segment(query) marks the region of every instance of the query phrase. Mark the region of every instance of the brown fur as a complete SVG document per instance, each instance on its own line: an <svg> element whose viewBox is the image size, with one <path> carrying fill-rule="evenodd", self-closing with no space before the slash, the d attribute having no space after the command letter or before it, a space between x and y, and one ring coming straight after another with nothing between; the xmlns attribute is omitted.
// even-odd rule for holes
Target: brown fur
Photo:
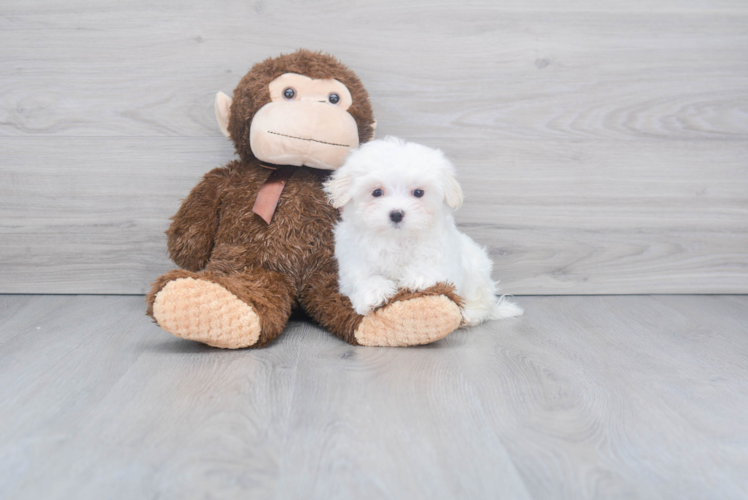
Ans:
<svg viewBox="0 0 748 500"><path fill-rule="evenodd" d="M426 296L432 296L443 295L445 296L454 302L461 308L463 307L464 303L463 299L456 292L455 286L453 284L437 283L437 284L427 289L420 291L401 290L393 297L388 302L388 304L395 302L408 300Z"/></svg>
<svg viewBox="0 0 748 500"><path fill-rule="evenodd" d="M241 159L209 172L185 199L167 232L170 256L183 270L173 270L157 279L147 297L148 315L153 317L153 304L159 291L170 281L189 277L217 283L253 308L260 317L261 335L255 347L265 346L282 332L294 306L300 306L318 323L348 342L357 344L354 333L363 318L354 311L348 298L338 293L337 266L334 256L333 227L338 217L338 211L327 203L321 184L330 172L300 166L286 183L270 226L252 211L257 193L272 171L259 165L249 149L249 129L252 118L259 108L269 101L268 84L283 73L292 72L316 78L336 78L348 87L353 97L353 105L348 110L357 121L361 143L372 137L374 119L365 88L353 73L331 56L302 50L295 53L267 60L254 66L235 90L229 129ZM424 292L401 292L393 301L407 300L425 295L441 294L459 303L452 286L437 285Z"/></svg>

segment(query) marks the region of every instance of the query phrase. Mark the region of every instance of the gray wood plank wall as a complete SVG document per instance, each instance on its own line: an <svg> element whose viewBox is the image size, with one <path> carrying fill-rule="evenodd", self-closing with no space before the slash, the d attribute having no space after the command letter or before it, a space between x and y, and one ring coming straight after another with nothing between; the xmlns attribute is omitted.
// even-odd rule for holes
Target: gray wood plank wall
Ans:
<svg viewBox="0 0 748 500"><path fill-rule="evenodd" d="M368 0L299 2L53 1L5 0L0 5L0 293L144 293L153 279L170 268L163 233L180 202L203 173L233 158L232 147L215 126L211 100L218 89L229 93L253 62L301 47L334 53L360 75L370 92L382 134L393 134L444 149L458 166L467 199L457 219L466 232L490 249L505 291L516 294L667 293L748 293L748 4L744 1L599 1L413 2Z"/></svg>

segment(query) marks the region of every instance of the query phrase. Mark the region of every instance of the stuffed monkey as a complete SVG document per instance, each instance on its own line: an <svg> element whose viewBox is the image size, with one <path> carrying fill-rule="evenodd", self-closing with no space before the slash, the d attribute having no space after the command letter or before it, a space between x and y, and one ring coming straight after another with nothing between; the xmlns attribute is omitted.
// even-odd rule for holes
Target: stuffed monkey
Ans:
<svg viewBox="0 0 748 500"><path fill-rule="evenodd" d="M364 317L355 313L347 297L339 294L334 249L333 228L339 214L327 201L321 185L331 171L341 166L349 150L373 137L375 123L367 92L356 75L332 56L301 50L256 64L234 90L233 100L220 92L216 99L216 115L223 133L233 141L239 159L208 173L184 200L167 232L170 258L183 269L173 270L158 278L147 297L148 313L162 328L176 336L222 348L263 347L282 333L293 308L300 307L321 326L354 345L401 346L431 343L449 334L461 324L460 300L451 285L438 284L422 292L401 291L384 306Z"/></svg>

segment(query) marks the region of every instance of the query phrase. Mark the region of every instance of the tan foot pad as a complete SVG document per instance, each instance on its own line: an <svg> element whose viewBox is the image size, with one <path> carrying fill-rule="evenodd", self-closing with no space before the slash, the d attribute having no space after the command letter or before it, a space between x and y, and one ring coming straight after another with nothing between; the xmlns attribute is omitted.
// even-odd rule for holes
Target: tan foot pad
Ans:
<svg viewBox="0 0 748 500"><path fill-rule="evenodd" d="M420 297L403 301L395 302L366 316L362 321L355 333L356 340L362 345L369 346L406 346L426 344L439 340L458 328L462 320L462 315L458 306L451 300L443 295Z"/></svg>
<svg viewBox="0 0 748 500"><path fill-rule="evenodd" d="M248 347L256 343L261 331L259 317L250 306L216 283L192 278L180 278L168 283L156 296L153 307L154 318L162 328L175 336L204 343L215 347L232 349Z"/></svg>

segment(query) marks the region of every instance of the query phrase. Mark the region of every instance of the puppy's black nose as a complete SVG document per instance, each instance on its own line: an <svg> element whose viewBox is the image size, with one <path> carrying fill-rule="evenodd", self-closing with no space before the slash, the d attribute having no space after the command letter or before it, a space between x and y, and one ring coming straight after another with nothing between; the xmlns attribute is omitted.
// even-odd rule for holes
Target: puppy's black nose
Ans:
<svg viewBox="0 0 748 500"><path fill-rule="evenodd" d="M389 215L390 218L392 222L398 223L402 221L404 217L404 212L400 211L391 211Z"/></svg>

